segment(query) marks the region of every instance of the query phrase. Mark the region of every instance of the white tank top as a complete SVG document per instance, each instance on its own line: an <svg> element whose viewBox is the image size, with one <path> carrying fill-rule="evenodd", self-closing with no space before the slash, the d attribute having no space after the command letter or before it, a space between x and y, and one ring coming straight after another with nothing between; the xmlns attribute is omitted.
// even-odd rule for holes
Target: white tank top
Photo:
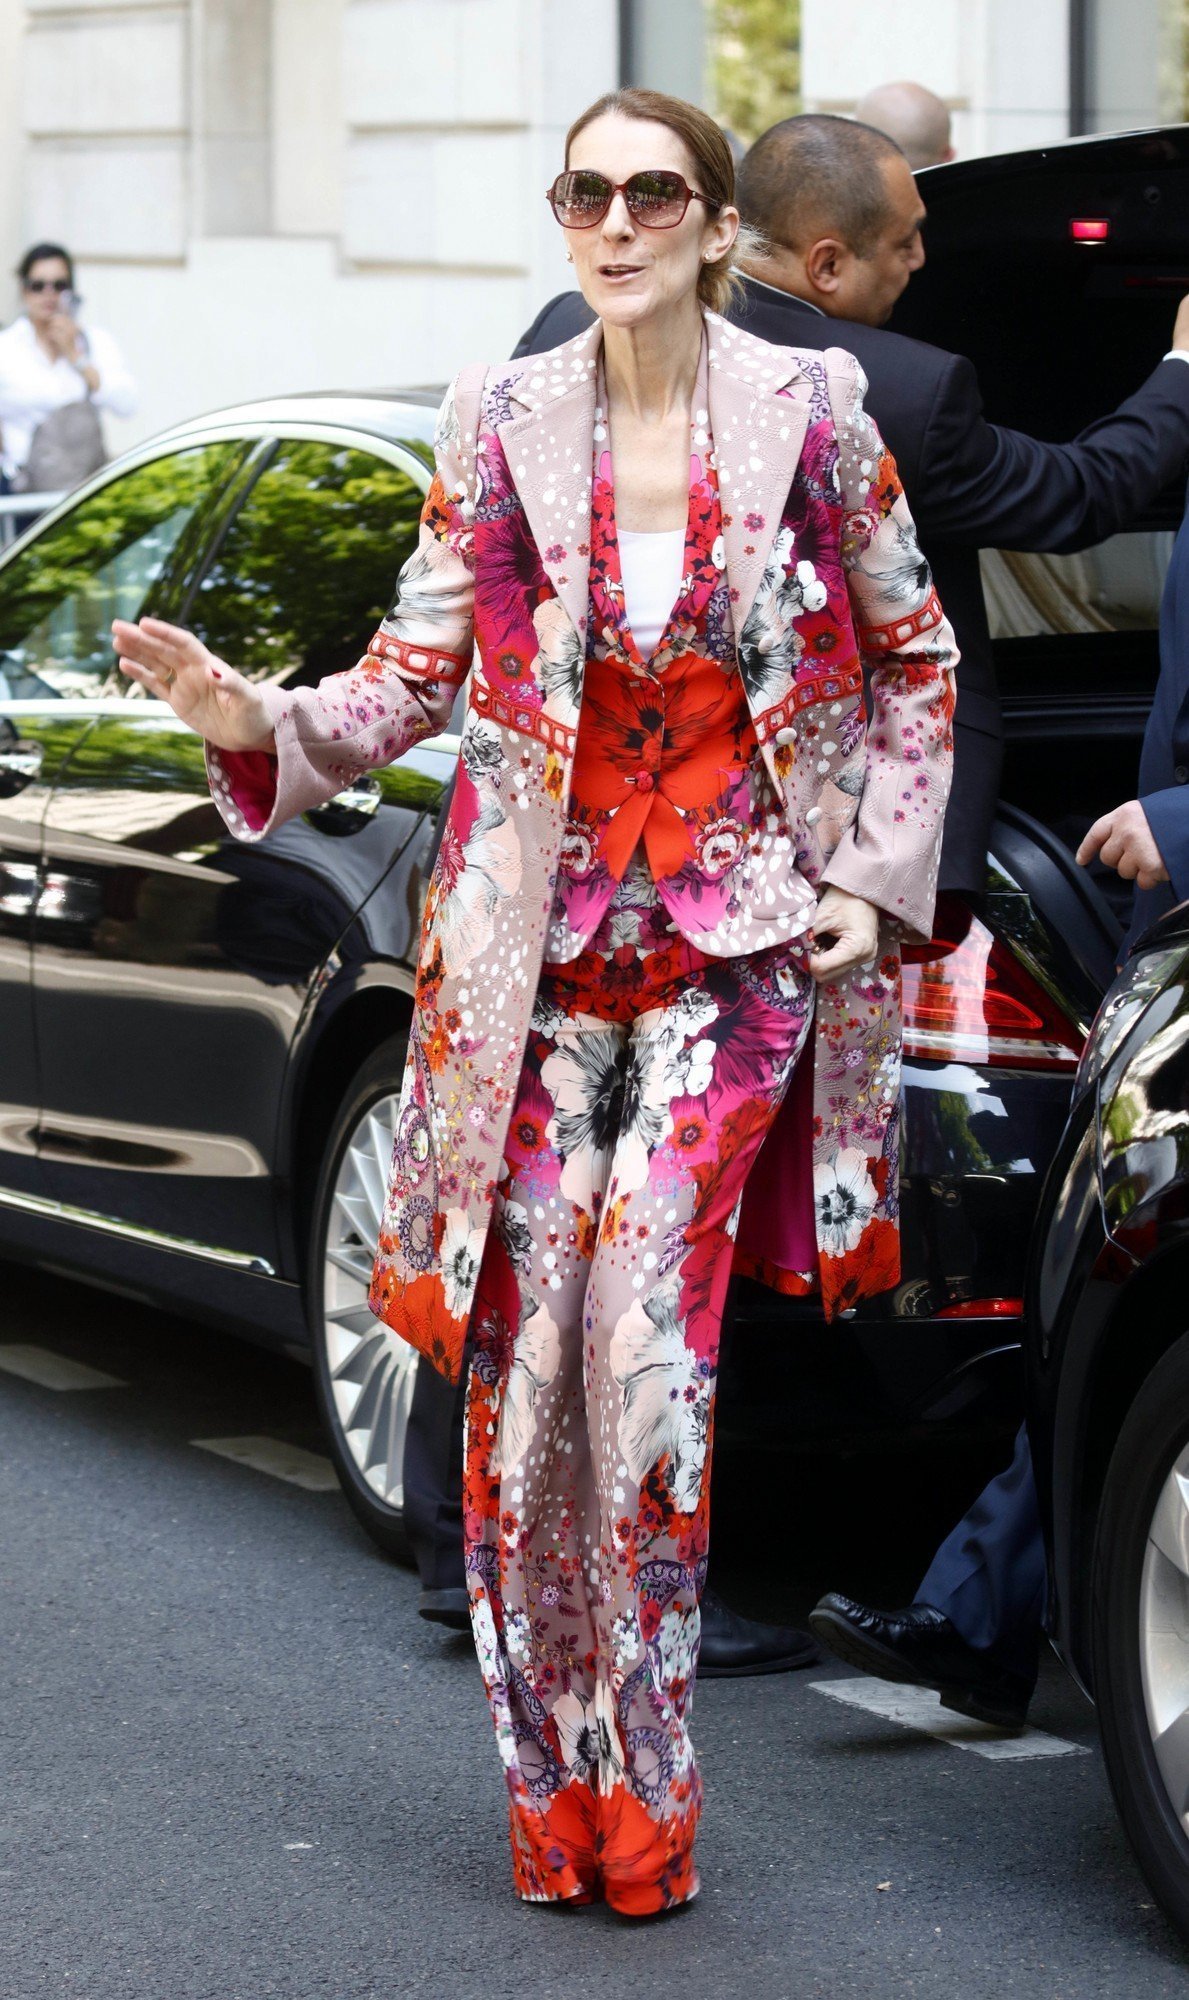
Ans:
<svg viewBox="0 0 1189 2000"><path fill-rule="evenodd" d="M647 660L658 646L678 594L684 566L685 528L668 531L617 531L627 621L641 657Z"/></svg>

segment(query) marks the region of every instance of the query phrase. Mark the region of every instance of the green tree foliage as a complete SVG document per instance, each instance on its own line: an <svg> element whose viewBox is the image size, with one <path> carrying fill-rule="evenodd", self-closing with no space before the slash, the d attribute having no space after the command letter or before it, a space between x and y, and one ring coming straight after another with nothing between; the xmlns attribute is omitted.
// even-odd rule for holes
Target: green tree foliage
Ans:
<svg viewBox="0 0 1189 2000"><path fill-rule="evenodd" d="M1189 0L1170 0L1169 14L1163 39L1161 108L1163 116L1176 121L1189 120Z"/></svg>
<svg viewBox="0 0 1189 2000"><path fill-rule="evenodd" d="M715 114L747 144L772 124L800 110L800 0L709 0L707 11L710 40L710 68Z"/></svg>
<svg viewBox="0 0 1189 2000"><path fill-rule="evenodd" d="M70 510L0 570L0 668L9 698L36 698L44 693L92 695L111 677L114 665L109 630L113 616L135 619L166 571L185 564L191 553L190 530L242 456L241 445L222 443L172 454L118 476Z"/></svg>
<svg viewBox="0 0 1189 2000"><path fill-rule="evenodd" d="M356 662L391 602L397 571L415 544L422 496L414 478L370 453L322 441L285 441L251 487L224 536L184 619L218 654L255 679L295 678L308 682ZM94 694L119 687L109 636L112 617L132 619L161 604L165 587L180 589L210 531L208 507L243 460L241 445L223 444L183 452L135 469L85 499L0 571L0 693L14 699Z"/></svg>
<svg viewBox="0 0 1189 2000"><path fill-rule="evenodd" d="M203 829L212 852L225 839L210 801L202 740L181 724L163 704L130 703L127 720L109 711L94 728L81 735L77 717L58 726L38 717L32 732L46 751L45 769L58 767L72 751L63 786L63 799L77 793L124 795L149 792L175 804L162 816L170 830L168 841L161 841L152 823L124 839L124 845L178 851L177 811L188 796L203 807ZM374 772L384 803L418 811L436 812L441 805L446 781L434 770L406 761Z"/></svg>
<svg viewBox="0 0 1189 2000"><path fill-rule="evenodd" d="M259 479L230 529L191 606L187 621L214 652L254 679L295 678L306 683L355 664L392 601L397 573L416 542L422 495L412 477L364 450L308 441L285 443Z"/></svg>

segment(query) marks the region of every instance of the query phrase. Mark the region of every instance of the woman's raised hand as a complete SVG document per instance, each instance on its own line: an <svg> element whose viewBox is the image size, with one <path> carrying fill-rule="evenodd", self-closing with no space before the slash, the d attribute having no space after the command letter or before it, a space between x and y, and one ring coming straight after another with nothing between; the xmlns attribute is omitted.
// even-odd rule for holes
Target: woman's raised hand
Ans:
<svg viewBox="0 0 1189 2000"><path fill-rule="evenodd" d="M112 633L121 672L167 703L186 725L218 748L231 751L270 750L274 747L272 718L257 686L213 655L194 634L155 618L146 617L134 624L118 619L113 622Z"/></svg>

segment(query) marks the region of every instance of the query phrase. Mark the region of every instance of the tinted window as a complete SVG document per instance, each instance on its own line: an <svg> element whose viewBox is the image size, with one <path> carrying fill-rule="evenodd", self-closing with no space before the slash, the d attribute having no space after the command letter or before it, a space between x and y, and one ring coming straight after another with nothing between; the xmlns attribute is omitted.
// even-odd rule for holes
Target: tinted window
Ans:
<svg viewBox="0 0 1189 2000"><path fill-rule="evenodd" d="M220 443L176 453L133 469L86 498L0 569L0 699L40 699L47 695L89 698L128 686L115 667L109 632L112 618L137 619L187 527L243 447L235 443Z"/></svg>
<svg viewBox="0 0 1189 2000"><path fill-rule="evenodd" d="M310 682L355 664L391 603L397 573L416 541L423 492L413 477L369 452L324 441L284 442L248 494L200 585L185 620L216 654L252 678Z"/></svg>
<svg viewBox="0 0 1189 2000"><path fill-rule="evenodd" d="M1189 132L1175 127L1159 134L1133 134L1036 152L965 161L930 171L919 184L927 209L927 262L905 289L891 319L892 328L968 357L975 364L988 418L1047 440L1068 440L1137 389L1168 349L1189 255L1189 208L1184 191ZM1148 518L1172 526L1183 513L1184 480L1175 480L1160 501L1145 511ZM1070 224L1078 218L1108 220L1109 240L1090 244L1073 240ZM1133 10L1111 0L1111 8L1136 43L1144 40Z"/></svg>
<svg viewBox="0 0 1189 2000"><path fill-rule="evenodd" d="M987 551L980 560L992 638L1000 640L1083 634L1114 634L1153 631L1158 627L1160 602L1174 538L1170 530L1121 533L1086 551L1071 555Z"/></svg>

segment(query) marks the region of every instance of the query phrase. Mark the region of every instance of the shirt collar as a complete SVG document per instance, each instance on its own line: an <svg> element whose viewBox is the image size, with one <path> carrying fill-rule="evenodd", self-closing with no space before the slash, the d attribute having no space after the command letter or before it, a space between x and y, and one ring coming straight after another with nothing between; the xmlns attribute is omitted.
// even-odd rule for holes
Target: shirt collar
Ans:
<svg viewBox="0 0 1189 2000"><path fill-rule="evenodd" d="M760 279L750 272L744 272L746 282L770 293L786 301L790 300L821 317L826 317L824 310L814 303L795 294Z"/></svg>

